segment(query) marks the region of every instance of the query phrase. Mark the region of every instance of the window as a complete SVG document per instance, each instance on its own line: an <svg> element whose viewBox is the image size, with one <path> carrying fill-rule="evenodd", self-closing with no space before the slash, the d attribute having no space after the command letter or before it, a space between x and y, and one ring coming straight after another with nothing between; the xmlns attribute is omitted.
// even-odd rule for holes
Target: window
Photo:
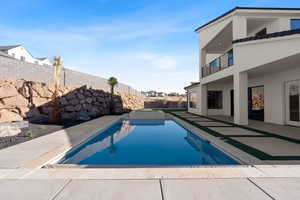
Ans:
<svg viewBox="0 0 300 200"><path fill-rule="evenodd" d="M15 57L15 53L12 53L12 57Z"/></svg>
<svg viewBox="0 0 300 200"><path fill-rule="evenodd" d="M207 102L208 106L208 109L221 109L223 108L222 91L208 91L208 98Z"/></svg>
<svg viewBox="0 0 300 200"><path fill-rule="evenodd" d="M215 59L209 63L209 66L212 67L219 67L220 65L220 58L216 58L218 59Z"/></svg>
<svg viewBox="0 0 300 200"><path fill-rule="evenodd" d="M267 34L267 30L268 29L264 28L263 29L256 33L255 36L262 36Z"/></svg>
<svg viewBox="0 0 300 200"><path fill-rule="evenodd" d="M192 108L196 108L197 100L197 94L195 92L191 92L190 94L189 92L189 107Z"/></svg>
<svg viewBox="0 0 300 200"><path fill-rule="evenodd" d="M228 50L227 56L228 54L228 66L232 66L234 64L233 55L233 50L232 48L229 52Z"/></svg>
<svg viewBox="0 0 300 200"><path fill-rule="evenodd" d="M20 59L21 61L25 61L25 57L23 56L21 56Z"/></svg>
<svg viewBox="0 0 300 200"><path fill-rule="evenodd" d="M291 19L291 30L293 30L300 29L300 19Z"/></svg>
<svg viewBox="0 0 300 200"><path fill-rule="evenodd" d="M34 61L35 64L38 64L38 61Z"/></svg>

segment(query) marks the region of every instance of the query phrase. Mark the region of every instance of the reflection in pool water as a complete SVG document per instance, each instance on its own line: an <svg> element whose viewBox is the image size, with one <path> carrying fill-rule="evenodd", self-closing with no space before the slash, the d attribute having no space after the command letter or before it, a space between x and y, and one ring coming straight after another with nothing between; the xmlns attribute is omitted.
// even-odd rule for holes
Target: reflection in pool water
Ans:
<svg viewBox="0 0 300 200"><path fill-rule="evenodd" d="M222 152L214 147L210 144L182 127L172 120L121 120L102 133L88 141L72 152L66 155L60 162L66 164L79 164L102 165L150 165L154 166L161 165L218 165L239 164Z"/></svg>

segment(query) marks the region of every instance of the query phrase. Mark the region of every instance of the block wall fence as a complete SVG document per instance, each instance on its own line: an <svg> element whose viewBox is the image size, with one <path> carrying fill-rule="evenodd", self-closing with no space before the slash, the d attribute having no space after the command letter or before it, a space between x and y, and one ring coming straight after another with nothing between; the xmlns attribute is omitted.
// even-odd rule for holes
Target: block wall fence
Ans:
<svg viewBox="0 0 300 200"><path fill-rule="evenodd" d="M44 82L48 84L52 82L53 76L53 66L43 66L24 62L11 58L0 55L0 79L24 79L30 81ZM109 91L109 86L107 83L107 79L100 77L80 72L75 71L67 68L64 68L61 73L61 84L65 86L81 86L85 85L94 89L101 89L105 91ZM119 83L115 89L119 92L126 93L141 96L141 93L133 88L123 83Z"/></svg>

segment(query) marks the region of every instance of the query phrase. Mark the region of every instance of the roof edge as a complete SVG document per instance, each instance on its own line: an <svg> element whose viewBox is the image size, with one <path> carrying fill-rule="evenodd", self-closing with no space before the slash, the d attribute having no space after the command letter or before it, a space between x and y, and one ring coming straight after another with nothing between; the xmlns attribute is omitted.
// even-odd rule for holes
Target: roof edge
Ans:
<svg viewBox="0 0 300 200"><path fill-rule="evenodd" d="M221 15L205 24L201 26L196 29L195 28L195 32L197 32L201 29L218 20L224 17L237 10L299 10L300 12L300 8L283 8L267 7L236 7L232 9Z"/></svg>
<svg viewBox="0 0 300 200"><path fill-rule="evenodd" d="M186 90L187 90L187 89L200 84L200 82L195 82L190 85L183 88Z"/></svg>

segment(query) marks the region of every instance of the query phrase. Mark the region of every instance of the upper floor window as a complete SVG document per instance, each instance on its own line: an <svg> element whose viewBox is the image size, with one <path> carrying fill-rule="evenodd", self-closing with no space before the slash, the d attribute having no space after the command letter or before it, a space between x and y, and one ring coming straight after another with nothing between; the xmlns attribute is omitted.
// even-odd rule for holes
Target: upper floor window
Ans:
<svg viewBox="0 0 300 200"><path fill-rule="evenodd" d="M267 30L268 29L264 28L263 29L256 33L255 36L262 36L267 34Z"/></svg>
<svg viewBox="0 0 300 200"><path fill-rule="evenodd" d="M217 58L215 59L209 63L209 66L212 67L220 67L220 58Z"/></svg>
<svg viewBox="0 0 300 200"><path fill-rule="evenodd" d="M300 19L291 19L291 30L293 30L300 29Z"/></svg>
<svg viewBox="0 0 300 200"><path fill-rule="evenodd" d="M25 57L23 56L21 56L20 59L21 61L25 61Z"/></svg>
<svg viewBox="0 0 300 200"><path fill-rule="evenodd" d="M232 66L234 64L233 55L233 49L231 49L231 50L227 52L228 60L228 66Z"/></svg>

